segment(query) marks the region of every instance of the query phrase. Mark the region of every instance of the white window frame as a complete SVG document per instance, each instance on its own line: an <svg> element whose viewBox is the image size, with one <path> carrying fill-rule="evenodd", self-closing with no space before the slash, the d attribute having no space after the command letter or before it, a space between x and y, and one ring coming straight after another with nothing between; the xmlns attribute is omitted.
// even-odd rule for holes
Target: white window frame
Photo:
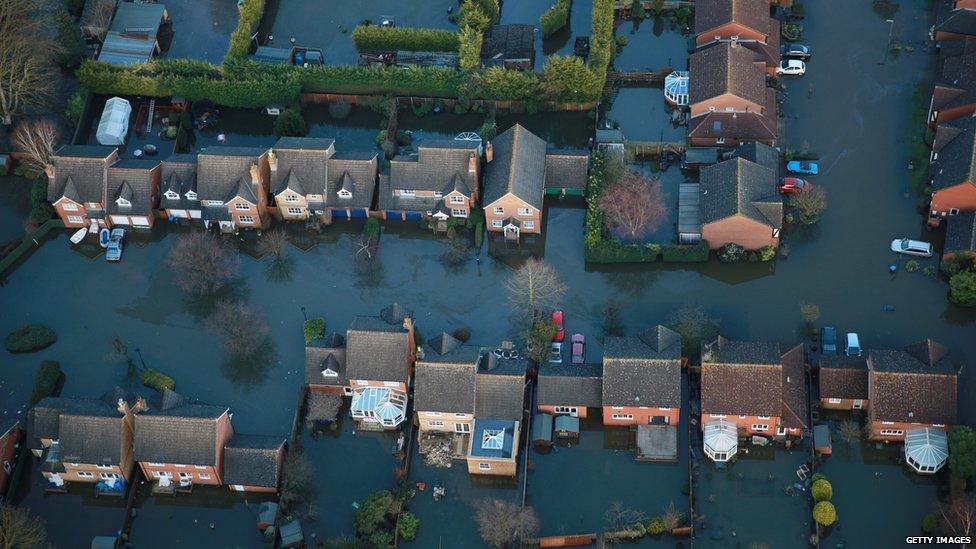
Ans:
<svg viewBox="0 0 976 549"><path fill-rule="evenodd" d="M467 217L468 215L468 211L467 209L457 208L452 208L451 211L452 216L457 217Z"/></svg>
<svg viewBox="0 0 976 549"><path fill-rule="evenodd" d="M204 201L206 205L211 206L221 206L225 204L223 201L217 200L208 200Z"/></svg>
<svg viewBox="0 0 976 549"><path fill-rule="evenodd" d="M303 209L298 207L288 207L287 210L289 214L295 214L295 215L303 213Z"/></svg>
<svg viewBox="0 0 976 549"><path fill-rule="evenodd" d="M201 473L197 475L200 480L211 480L212 478L210 474L205 473Z"/></svg>
<svg viewBox="0 0 976 549"><path fill-rule="evenodd" d="M501 220L492 220L492 227L495 228L502 228L503 226L503 221Z"/></svg>
<svg viewBox="0 0 976 549"><path fill-rule="evenodd" d="M612 414L612 419L617 420L633 420L633 415L631 414Z"/></svg>
<svg viewBox="0 0 976 549"><path fill-rule="evenodd" d="M403 189L398 192L401 197L412 198L416 196L416 191L412 189Z"/></svg>
<svg viewBox="0 0 976 549"><path fill-rule="evenodd" d="M165 465L162 463L152 462L148 462L148 465L152 467L162 467Z"/></svg>
<svg viewBox="0 0 976 549"><path fill-rule="evenodd" d="M166 198L174 200L179 198L179 194L174 191L170 190L168 190L163 194L167 197Z"/></svg>
<svg viewBox="0 0 976 549"><path fill-rule="evenodd" d="M103 472L99 474L100 478L107 480L110 479L116 479L121 477L116 473L107 473Z"/></svg>
<svg viewBox="0 0 976 549"><path fill-rule="evenodd" d="M78 205L72 202L66 202L62 204L62 209L65 211L78 211L79 209Z"/></svg>
<svg viewBox="0 0 976 549"><path fill-rule="evenodd" d="M237 202L236 204L235 202L235 210L240 211L250 211L251 209L251 205L246 203L241 202Z"/></svg>
<svg viewBox="0 0 976 549"><path fill-rule="evenodd" d="M725 138L723 137L719 137L717 138L716 139L716 144L724 144L725 142Z"/></svg>
<svg viewBox="0 0 976 549"><path fill-rule="evenodd" d="M200 470L206 470L207 467L206 466L194 465L194 468Z"/></svg>
<svg viewBox="0 0 976 549"><path fill-rule="evenodd" d="M189 472L179 472L179 475L178 473L180 479L192 479L193 475L193 473Z"/></svg>
<svg viewBox="0 0 976 549"><path fill-rule="evenodd" d="M242 224L254 224L255 220L255 218L251 215L243 215L239 216L239 222Z"/></svg>
<svg viewBox="0 0 976 549"><path fill-rule="evenodd" d="M504 212L504 207L494 207L493 210L493 214L500 215L504 215L505 211Z"/></svg>
<svg viewBox="0 0 976 549"><path fill-rule="evenodd" d="M94 478L94 473L87 471L76 471L75 473L78 477L85 478Z"/></svg>
<svg viewBox="0 0 976 549"><path fill-rule="evenodd" d="M428 420L428 427L442 427L444 426L444 422L439 420Z"/></svg>
<svg viewBox="0 0 976 549"><path fill-rule="evenodd" d="M455 432L460 433L471 433L471 425L468 423L463 423L457 422L459 423L455 423L454 428Z"/></svg>
<svg viewBox="0 0 976 549"><path fill-rule="evenodd" d="M68 215L68 222L71 223L82 223L83 221L83 217L79 216L70 215L69 217Z"/></svg>
<svg viewBox="0 0 976 549"><path fill-rule="evenodd" d="M450 198L450 203L453 204L465 204L465 197L460 195L452 195Z"/></svg>
<svg viewBox="0 0 976 549"><path fill-rule="evenodd" d="M751 427L753 431L765 431L769 430L769 425L767 424L751 424L753 425Z"/></svg>
<svg viewBox="0 0 976 549"><path fill-rule="evenodd" d="M959 208L956 208L952 207L954 208L949 208L948 215L953 216L957 215L961 212Z"/></svg>
<svg viewBox="0 0 976 549"><path fill-rule="evenodd" d="M285 197L285 202L288 202L295 203L299 202L299 198L297 195L291 194L287 194Z"/></svg>
<svg viewBox="0 0 976 549"><path fill-rule="evenodd" d="M881 429L878 433L882 436L900 436L904 435L904 431L900 429Z"/></svg>
<svg viewBox="0 0 976 549"><path fill-rule="evenodd" d="M195 192L191 190L192 191L188 191L185 195L186 198L190 200L197 200L199 195Z"/></svg>
<svg viewBox="0 0 976 549"><path fill-rule="evenodd" d="M843 399L835 398L829 398L827 399L829 404L841 404L842 400Z"/></svg>
<svg viewBox="0 0 976 549"><path fill-rule="evenodd" d="M863 399L854 399L853 403L852 404L852 409L863 409L864 405L862 404L864 403Z"/></svg>
<svg viewBox="0 0 976 549"><path fill-rule="evenodd" d="M532 221L524 221L523 224L523 228L526 229L534 229L534 222Z"/></svg>
<svg viewBox="0 0 976 549"><path fill-rule="evenodd" d="M723 419L727 417L725 414L710 414L710 417L713 419Z"/></svg>
<svg viewBox="0 0 976 549"><path fill-rule="evenodd" d="M400 382L384 381L384 387L392 388L396 388L400 386Z"/></svg>
<svg viewBox="0 0 976 549"><path fill-rule="evenodd" d="M786 429L783 427L779 427L777 430L777 435L780 436L785 436L786 434Z"/></svg>
<svg viewBox="0 0 976 549"><path fill-rule="evenodd" d="M480 462L479 462L478 466L479 470L486 471L491 470L491 466L490 463Z"/></svg>
<svg viewBox="0 0 976 549"><path fill-rule="evenodd" d="M443 413L439 412L427 412L427 415L430 417L441 417Z"/></svg>
<svg viewBox="0 0 976 549"><path fill-rule="evenodd" d="M352 192L349 191L345 189L341 189L336 193L338 197L345 199L349 199L353 196Z"/></svg>
<svg viewBox="0 0 976 549"><path fill-rule="evenodd" d="M518 209L518 216L531 216L533 212L531 208L525 208L521 207L519 208Z"/></svg>
<svg viewBox="0 0 976 549"><path fill-rule="evenodd" d="M96 464L96 468L99 469L112 469L115 467L112 465L100 464Z"/></svg>
<svg viewBox="0 0 976 549"><path fill-rule="evenodd" d="M757 418L759 420L770 420L771 418L771 416L758 415Z"/></svg>
<svg viewBox="0 0 976 549"><path fill-rule="evenodd" d="M554 406L554 413L561 414L573 414L578 413L578 407L560 406Z"/></svg>
<svg viewBox="0 0 976 549"><path fill-rule="evenodd" d="M116 204L120 206L121 207L127 207L131 206L131 202L124 198L120 197L116 199Z"/></svg>

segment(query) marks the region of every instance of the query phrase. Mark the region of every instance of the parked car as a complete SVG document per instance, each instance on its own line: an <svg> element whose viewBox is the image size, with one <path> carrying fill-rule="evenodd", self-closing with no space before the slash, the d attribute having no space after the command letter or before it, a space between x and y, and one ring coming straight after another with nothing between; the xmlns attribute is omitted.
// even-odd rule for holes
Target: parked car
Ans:
<svg viewBox="0 0 976 549"><path fill-rule="evenodd" d="M106 251L106 259L111 262L120 261L122 256L125 231L121 228L116 228L111 230L109 241Z"/></svg>
<svg viewBox="0 0 976 549"><path fill-rule="evenodd" d="M862 355L862 350L859 343L859 337L857 333L846 333L846 347L845 352L846 356L854 357L858 357Z"/></svg>
<svg viewBox="0 0 976 549"><path fill-rule="evenodd" d="M552 342L551 346L549 362L558 364L562 362L562 342Z"/></svg>
<svg viewBox="0 0 976 549"><path fill-rule="evenodd" d="M792 160L787 163L787 170L793 173L798 173L802 174L815 175L819 174L819 162L811 161Z"/></svg>
<svg viewBox="0 0 976 549"><path fill-rule="evenodd" d="M806 192L810 189L810 184L806 181L802 179L793 177L784 177L778 187L780 192L786 194L790 194Z"/></svg>
<svg viewBox="0 0 976 549"><path fill-rule="evenodd" d="M806 45L795 43L786 43L781 45L781 57L784 59L794 59L805 60L809 59L812 55L811 49Z"/></svg>
<svg viewBox="0 0 976 549"><path fill-rule="evenodd" d="M931 257L933 254L933 248L932 244L927 242L914 240L907 238L896 239L891 242L891 250L894 252L909 255L924 257Z"/></svg>
<svg viewBox="0 0 976 549"><path fill-rule="evenodd" d="M837 346L836 329L833 327L823 327L821 330L821 354L824 355L833 356L837 354Z"/></svg>
<svg viewBox="0 0 976 549"><path fill-rule="evenodd" d="M785 59L776 67L776 75L790 75L799 76L805 74L805 64L803 61L796 59Z"/></svg>
<svg viewBox="0 0 976 549"><path fill-rule="evenodd" d="M556 332L553 338L553 341L558 342L563 342L565 339L564 314L562 310L554 310L552 313L551 318L556 327Z"/></svg>
<svg viewBox="0 0 976 549"><path fill-rule="evenodd" d="M582 334L573 334L571 340L572 344L571 348L572 352L572 358L571 360L572 364L582 364L584 361L584 354L585 338Z"/></svg>

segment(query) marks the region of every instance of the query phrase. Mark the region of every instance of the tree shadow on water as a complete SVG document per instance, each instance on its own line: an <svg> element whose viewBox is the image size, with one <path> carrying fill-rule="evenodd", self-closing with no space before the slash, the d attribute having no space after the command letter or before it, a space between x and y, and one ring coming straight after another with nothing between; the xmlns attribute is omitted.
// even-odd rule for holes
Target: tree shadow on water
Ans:
<svg viewBox="0 0 976 549"><path fill-rule="evenodd" d="M275 345L269 337L257 352L247 356L230 356L221 366L221 372L224 377L233 383L246 390L252 389L265 381L268 373L278 359Z"/></svg>

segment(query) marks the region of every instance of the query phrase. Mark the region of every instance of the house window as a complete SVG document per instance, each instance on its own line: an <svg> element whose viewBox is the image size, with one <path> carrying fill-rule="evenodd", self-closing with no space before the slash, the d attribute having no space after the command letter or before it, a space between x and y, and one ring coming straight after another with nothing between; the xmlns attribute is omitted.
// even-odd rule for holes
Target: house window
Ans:
<svg viewBox="0 0 976 549"><path fill-rule="evenodd" d="M131 202L121 197L116 200L117 205L121 206L122 207L127 207L131 206Z"/></svg>
<svg viewBox="0 0 976 549"><path fill-rule="evenodd" d="M738 418L740 419L744 419L748 416L743 415L739 415Z"/></svg>
<svg viewBox="0 0 976 549"><path fill-rule="evenodd" d="M777 430L777 435L780 436L785 436L786 434L786 429L782 427L779 427Z"/></svg>
<svg viewBox="0 0 976 549"><path fill-rule="evenodd" d="M478 466L479 470L483 470L488 471L486 470L491 470L491 467L489 463L483 463L483 462L478 464Z"/></svg>
<svg viewBox="0 0 976 549"><path fill-rule="evenodd" d="M529 230L534 229L534 222L532 221L525 221L523 225L525 229Z"/></svg>
<svg viewBox="0 0 976 549"><path fill-rule="evenodd" d="M415 197L416 193L415 190L411 190L405 189L399 191L400 196L405 197L411 197L409 198Z"/></svg>
<svg viewBox="0 0 976 549"><path fill-rule="evenodd" d="M893 425L894 423L895 422L887 421L882 421L881 423L884 425Z"/></svg>
<svg viewBox="0 0 976 549"><path fill-rule="evenodd" d="M198 476L200 480L211 480L211 475L209 474L200 473Z"/></svg>
<svg viewBox="0 0 976 549"><path fill-rule="evenodd" d="M302 208L294 207L289 207L288 210L287 210L289 214L300 214L304 211L303 210Z"/></svg>
<svg viewBox="0 0 976 549"><path fill-rule="evenodd" d="M385 387L389 387L396 388L400 386L400 382L384 381L384 385Z"/></svg>
<svg viewBox="0 0 976 549"><path fill-rule="evenodd" d="M104 464L96 464L96 468L101 469L112 469L113 467L112 465Z"/></svg>
<svg viewBox="0 0 976 549"><path fill-rule="evenodd" d="M574 407L558 406L554 406L554 413L561 414L559 413L568 414L574 414L578 412L578 408Z"/></svg>
<svg viewBox="0 0 976 549"><path fill-rule="evenodd" d="M773 228L772 231L772 237L775 238L779 238L780 236L780 229L778 228Z"/></svg>
<svg viewBox="0 0 976 549"><path fill-rule="evenodd" d="M188 191L185 195L187 199L192 200L196 200L198 197L197 193L193 191Z"/></svg>
<svg viewBox="0 0 976 549"><path fill-rule="evenodd" d="M710 417L714 419L723 419L727 417L726 415L722 414L711 414Z"/></svg>
<svg viewBox="0 0 976 549"><path fill-rule="evenodd" d="M10 474L12 470L12 466L10 462L8 461L4 461L4 465L3 465L5 473Z"/></svg>
<svg viewBox="0 0 976 549"><path fill-rule="evenodd" d="M853 401L852 408L855 409L862 409L863 407L863 400L857 399Z"/></svg>
<svg viewBox="0 0 976 549"><path fill-rule="evenodd" d="M68 216L68 222L71 223L82 223L84 219L80 216Z"/></svg>
<svg viewBox="0 0 976 549"><path fill-rule="evenodd" d="M224 202L217 200L208 200L204 201L206 205L215 206L219 206L224 205Z"/></svg>
<svg viewBox="0 0 976 549"><path fill-rule="evenodd" d="M158 474L159 477L172 478L173 476L174 475L170 472L166 471L159 471Z"/></svg>
<svg viewBox="0 0 976 549"><path fill-rule="evenodd" d="M465 209L461 209L455 208L451 210L452 216L457 217L467 217L469 212Z"/></svg>
<svg viewBox="0 0 976 549"><path fill-rule="evenodd" d="M756 417L760 420L769 420L770 418L770 416L766 416L760 415Z"/></svg>
<svg viewBox="0 0 976 549"><path fill-rule="evenodd" d="M623 408L624 407L614 406L611 408L614 410L622 410Z"/></svg>
<svg viewBox="0 0 976 549"><path fill-rule="evenodd" d="M178 193L175 192L170 190L171 191L167 191L164 193L167 199L178 199L179 197Z"/></svg>
<svg viewBox="0 0 976 549"><path fill-rule="evenodd" d="M299 197L297 195L289 194L285 196L285 201L294 203L299 201Z"/></svg>
<svg viewBox="0 0 976 549"><path fill-rule="evenodd" d="M659 407L658 410L661 411L669 411L672 409L669 407Z"/></svg>
<svg viewBox="0 0 976 549"><path fill-rule="evenodd" d="M439 417L443 414L439 412L427 412L427 415L431 417Z"/></svg>
<svg viewBox="0 0 976 549"><path fill-rule="evenodd" d="M828 398L828 403L831 404L840 404L842 401L842 399L836 398Z"/></svg>
<svg viewBox="0 0 976 549"><path fill-rule="evenodd" d="M450 198L450 203L453 204L464 204L465 202L465 197L460 195L452 195Z"/></svg>
<svg viewBox="0 0 976 549"><path fill-rule="evenodd" d="M471 429L471 425L467 423L455 423L455 431L459 433L470 433Z"/></svg>
<svg viewBox="0 0 976 549"><path fill-rule="evenodd" d="M235 203L235 209L241 211L247 211L251 209L251 207L249 204L245 203L237 202L239 203Z"/></svg>
<svg viewBox="0 0 976 549"><path fill-rule="evenodd" d="M253 224L254 222L254 217L250 215L243 215L239 217L239 222L243 224Z"/></svg>
<svg viewBox="0 0 976 549"><path fill-rule="evenodd" d="M349 191L345 189L341 189L337 192L337 196L341 198L347 199L352 197L352 193Z"/></svg>
<svg viewBox="0 0 976 549"><path fill-rule="evenodd" d="M366 386L368 385L368 381L362 380L356 380L356 384L360 386Z"/></svg>
<svg viewBox="0 0 976 549"><path fill-rule="evenodd" d="M149 462L148 465L152 467L161 467L165 465L163 463Z"/></svg>
<svg viewBox="0 0 976 549"><path fill-rule="evenodd" d="M444 426L444 422L442 421L428 421L428 426L431 427L442 427Z"/></svg>
<svg viewBox="0 0 976 549"><path fill-rule="evenodd" d="M753 424L752 426L752 430L757 431L765 431L769 429L769 425L767 424Z"/></svg>
<svg viewBox="0 0 976 549"><path fill-rule="evenodd" d="M880 435L885 436L900 436L904 434L904 430L894 429L880 429Z"/></svg>
<svg viewBox="0 0 976 549"><path fill-rule="evenodd" d="M193 475L192 473L188 472L180 472L178 476L182 479L191 479Z"/></svg>
<svg viewBox="0 0 976 549"><path fill-rule="evenodd" d="M950 208L948 214L952 216L957 215L961 212L960 211L958 208Z"/></svg>
<svg viewBox="0 0 976 549"><path fill-rule="evenodd" d="M494 207L493 209L493 213L496 214L500 215L504 214L504 208L502 207Z"/></svg>
<svg viewBox="0 0 976 549"><path fill-rule="evenodd" d="M69 202L65 202L62 206L63 210L66 211L78 211L78 205L74 203Z"/></svg>
<svg viewBox="0 0 976 549"><path fill-rule="evenodd" d="M203 466L195 465L194 468L200 470L205 470L206 468L206 466Z"/></svg>
<svg viewBox="0 0 976 549"><path fill-rule="evenodd" d="M94 478L94 474L90 472L84 471L78 471L77 470L76 475L81 478Z"/></svg>
<svg viewBox="0 0 976 549"><path fill-rule="evenodd" d="M456 413L453 415L457 418L462 418L462 419L466 417L466 414L464 413Z"/></svg>
<svg viewBox="0 0 976 549"><path fill-rule="evenodd" d="M184 468L187 466L183 464L174 464L174 467L179 468Z"/></svg>
<svg viewBox="0 0 976 549"><path fill-rule="evenodd" d="M518 215L521 216L531 216L533 211L529 208L518 208Z"/></svg>
<svg viewBox="0 0 976 549"><path fill-rule="evenodd" d="M612 419L617 420L631 420L633 419L633 415L631 414L612 414Z"/></svg>
<svg viewBox="0 0 976 549"><path fill-rule="evenodd" d="M492 220L492 227L495 228L499 228L503 227L503 221L499 220Z"/></svg>
<svg viewBox="0 0 976 549"><path fill-rule="evenodd" d="M100 472L100 478L105 479L115 479L120 478L120 475L119 475L115 473L106 473L102 472L101 474Z"/></svg>

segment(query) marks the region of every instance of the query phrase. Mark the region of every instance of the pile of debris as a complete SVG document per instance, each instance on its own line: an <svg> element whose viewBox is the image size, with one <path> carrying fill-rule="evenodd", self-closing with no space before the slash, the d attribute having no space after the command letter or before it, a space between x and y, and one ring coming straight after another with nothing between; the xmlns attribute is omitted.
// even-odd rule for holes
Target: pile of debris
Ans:
<svg viewBox="0 0 976 549"><path fill-rule="evenodd" d="M439 468L450 468L453 460L452 453L452 441L449 435L437 433L429 433L422 436L419 445L419 453L424 456L426 465Z"/></svg>

